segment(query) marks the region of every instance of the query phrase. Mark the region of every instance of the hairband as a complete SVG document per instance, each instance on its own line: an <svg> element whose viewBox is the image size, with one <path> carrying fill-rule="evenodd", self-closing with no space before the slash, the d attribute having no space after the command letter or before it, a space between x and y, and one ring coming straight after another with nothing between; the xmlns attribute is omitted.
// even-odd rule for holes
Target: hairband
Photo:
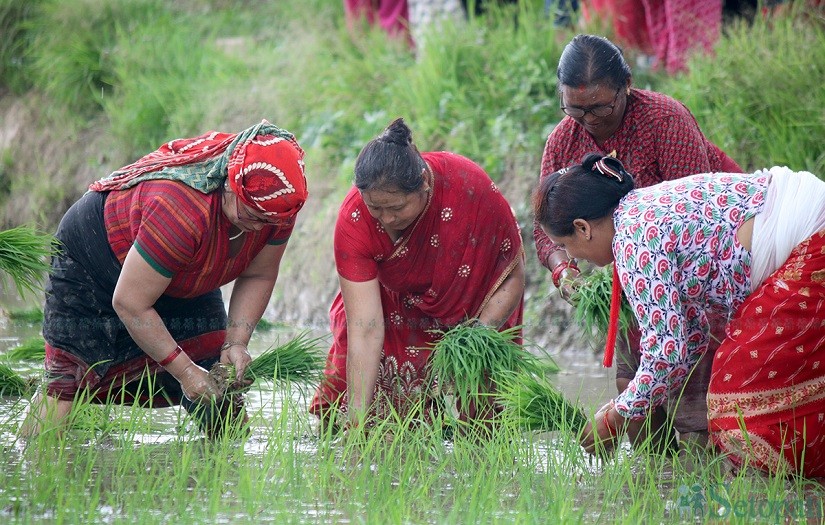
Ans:
<svg viewBox="0 0 825 525"><path fill-rule="evenodd" d="M595 162L592 169L593 171L597 171L601 174L606 176L613 177L619 182L622 183L624 178L623 175L625 171L620 161L610 156L606 156Z"/></svg>

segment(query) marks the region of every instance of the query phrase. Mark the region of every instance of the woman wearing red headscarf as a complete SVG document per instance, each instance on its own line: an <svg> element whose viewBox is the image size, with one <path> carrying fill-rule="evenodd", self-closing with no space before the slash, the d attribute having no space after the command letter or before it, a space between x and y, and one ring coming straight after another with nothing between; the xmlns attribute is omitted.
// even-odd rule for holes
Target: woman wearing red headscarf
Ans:
<svg viewBox="0 0 825 525"><path fill-rule="evenodd" d="M206 370L217 361L234 364L239 381L250 359L246 346L271 296L282 257L297 214L307 197L302 150L291 134L265 121L238 134L211 132L195 138L172 140L156 151L98 181L63 216L56 235L61 251L54 257L46 291L43 330L46 346L46 381L32 403L21 433L29 436L63 420L77 399L99 402L136 402L154 408L178 403L190 411L199 407L199 424L211 434L219 418L198 401L210 399L218 393ZM219 287L235 280L227 316Z"/></svg>
<svg viewBox="0 0 825 525"><path fill-rule="evenodd" d="M329 310L334 341L327 360L326 380L318 389L309 410L325 421L336 418L339 408L346 421L358 423L366 417L384 418L394 410L402 415L421 401L425 406L436 406L425 368L439 331L471 319L503 330L521 325L524 284L524 256L519 227L511 208L487 174L468 158L446 152L419 152L412 141L412 131L398 118L378 137L365 145L355 164L355 184L341 206L335 229L334 249L341 290Z"/></svg>

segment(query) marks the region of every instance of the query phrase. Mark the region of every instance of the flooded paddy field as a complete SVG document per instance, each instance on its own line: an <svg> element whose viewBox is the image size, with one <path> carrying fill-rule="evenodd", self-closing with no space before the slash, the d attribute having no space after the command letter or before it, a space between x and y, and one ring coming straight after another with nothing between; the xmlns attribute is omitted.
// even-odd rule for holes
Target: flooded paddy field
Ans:
<svg viewBox="0 0 825 525"><path fill-rule="evenodd" d="M258 382L246 396L252 431L246 439L208 441L181 408L148 409L116 406L86 406L71 429L62 435L46 434L25 442L15 435L28 402L24 397L0 397L0 523L572 523L821 522L823 492L820 484L729 471L722 460L702 451L686 451L677 459L638 457L626 445L612 458L601 460L584 455L573 436L556 433L541 434L504 429L485 437L446 436L430 428L406 429L383 427L364 438L321 435L315 418L306 412L313 387ZM613 378L590 349L551 354L562 370L552 380L570 400L578 400L590 414L613 394ZM0 321L0 354L40 333L38 324L6 320ZM287 330L272 330L255 335L250 350L253 356L294 336ZM42 363L14 363L14 368L24 376L41 374Z"/></svg>

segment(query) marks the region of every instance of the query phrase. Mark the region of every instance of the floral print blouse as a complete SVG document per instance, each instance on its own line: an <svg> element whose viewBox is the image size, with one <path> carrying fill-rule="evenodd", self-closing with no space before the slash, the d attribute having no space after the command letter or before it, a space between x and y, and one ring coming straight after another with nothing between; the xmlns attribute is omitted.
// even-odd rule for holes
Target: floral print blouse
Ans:
<svg viewBox="0 0 825 525"><path fill-rule="evenodd" d="M623 290L638 320L641 332L641 364L634 378L616 400L616 409L622 416L637 419L644 417L650 409L665 402L669 392L680 387L708 345L706 309L717 306L732 312L748 296L750 288L750 254L737 240L736 233L741 224L756 215L762 208L771 173L764 171L753 174L700 174L632 191L622 199L614 214L615 235L613 242L613 252Z"/></svg>

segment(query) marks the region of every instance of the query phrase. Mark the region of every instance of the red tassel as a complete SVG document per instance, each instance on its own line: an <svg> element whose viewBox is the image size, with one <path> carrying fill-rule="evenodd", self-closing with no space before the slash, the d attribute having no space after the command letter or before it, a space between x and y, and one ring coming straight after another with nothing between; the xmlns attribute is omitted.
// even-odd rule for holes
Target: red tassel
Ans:
<svg viewBox="0 0 825 525"><path fill-rule="evenodd" d="M610 315L609 323L603 361L603 366L607 368L612 367L619 320L619 313L621 302L622 290L620 285L617 267L614 262L613 269L613 278L611 292Z"/></svg>

